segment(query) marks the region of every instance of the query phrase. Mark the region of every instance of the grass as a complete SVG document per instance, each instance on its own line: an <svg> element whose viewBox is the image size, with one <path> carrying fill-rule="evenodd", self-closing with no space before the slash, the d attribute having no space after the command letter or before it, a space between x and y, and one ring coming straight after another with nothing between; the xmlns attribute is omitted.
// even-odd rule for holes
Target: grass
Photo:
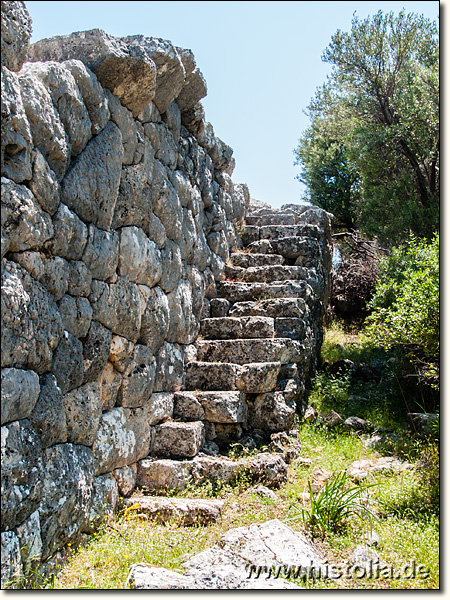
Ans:
<svg viewBox="0 0 450 600"><path fill-rule="evenodd" d="M48 589L124 589L130 567L135 563L143 562L181 572L186 556L214 545L228 529L279 518L311 538L330 565L347 565L354 549L372 528L379 534L379 543L376 549L382 566L394 566L394 578L388 568L376 578L307 579L299 584L310 589L439 589L439 498L438 475L439 453L435 438L417 438L406 431L401 416L404 411L403 399L392 377L362 389L369 402L352 405L349 401L358 383L345 376L332 377L318 373L310 396L318 410L331 409L368 418L393 430L390 440L377 452L365 445L361 437L339 429L327 429L319 424L299 424L302 449L301 455L310 459L310 463L290 464L288 481L276 494L276 499L259 497L248 488L249 483L242 479L236 488L207 485L185 490L184 495L194 497L219 497L225 502L220 521L209 526L183 527L174 522L161 525L147 520L134 511L120 514L110 526L106 526L88 538L77 548L67 548L68 556L64 568L40 587ZM380 453L397 455L413 462L418 468L391 475L379 474L364 481L374 486L364 491L369 497L371 510L376 513L377 521L343 510L344 520L334 531L312 531L307 520L288 521L294 506L298 513L311 514L318 498L309 487L316 469L323 469L332 475L342 473L356 460L378 458ZM350 358L355 361L368 362L373 354L355 333L347 334L335 327L327 332L323 349L323 360ZM414 563L429 572L428 578L396 576L403 565ZM344 480L338 490L342 495L355 485ZM304 493L309 491L313 494L313 503L306 501Z"/></svg>

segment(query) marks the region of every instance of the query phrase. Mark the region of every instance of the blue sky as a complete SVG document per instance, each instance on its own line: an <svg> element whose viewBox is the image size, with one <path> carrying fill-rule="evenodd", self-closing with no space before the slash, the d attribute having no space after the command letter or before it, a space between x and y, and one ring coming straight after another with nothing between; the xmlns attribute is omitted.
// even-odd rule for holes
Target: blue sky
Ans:
<svg viewBox="0 0 450 600"><path fill-rule="evenodd" d="M25 1L33 22L32 42L47 37L96 28L117 36L139 34L171 40L175 45L191 49L208 84L208 95L203 101L207 120L213 124L216 134L233 148L237 165L233 177L234 182L245 182L249 185L251 196L277 207L285 203L300 203L304 188L295 179L299 169L294 164L294 151L301 133L309 126L309 120L303 112L316 90L325 80L330 67L321 61L321 56L336 29L350 31L352 15L355 11L361 19L374 14L379 10L416 12L436 21L439 13L439 1L380 2L370 1L279 1L235 1L110 1Z"/></svg>

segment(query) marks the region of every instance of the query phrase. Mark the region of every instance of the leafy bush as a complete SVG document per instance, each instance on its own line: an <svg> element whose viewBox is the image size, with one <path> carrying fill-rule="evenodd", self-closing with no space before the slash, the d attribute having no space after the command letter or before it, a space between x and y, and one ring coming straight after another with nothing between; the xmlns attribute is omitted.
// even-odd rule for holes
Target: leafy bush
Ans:
<svg viewBox="0 0 450 600"><path fill-rule="evenodd" d="M414 365L419 376L438 390L439 384L439 237L437 233L430 243L411 235L408 244L403 247L394 248L388 257L380 261L380 273L374 296L368 305L371 313L366 320L366 334L369 340L386 348L402 348Z"/></svg>

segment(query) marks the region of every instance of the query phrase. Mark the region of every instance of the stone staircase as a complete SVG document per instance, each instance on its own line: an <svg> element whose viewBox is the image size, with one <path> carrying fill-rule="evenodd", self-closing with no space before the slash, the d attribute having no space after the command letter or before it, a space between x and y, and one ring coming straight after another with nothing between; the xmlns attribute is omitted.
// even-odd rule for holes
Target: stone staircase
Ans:
<svg viewBox="0 0 450 600"><path fill-rule="evenodd" d="M190 360L185 366L184 390L173 394L173 418L156 426L152 450L152 458L141 460L138 466L138 485L144 481L156 490L165 482L173 485L179 470L170 459L185 459L181 479L204 470L201 458L216 456L231 443L238 442L250 448L255 447L254 436L268 440L271 434L291 430L297 413L303 413L305 389L315 364L322 339L321 321L326 300L330 257L326 223L317 222L324 214L313 209L304 211L264 209L249 216L242 236L243 248L231 253L224 280L217 283L217 297L210 300L201 323L201 331ZM158 469L158 482L148 475Z"/></svg>

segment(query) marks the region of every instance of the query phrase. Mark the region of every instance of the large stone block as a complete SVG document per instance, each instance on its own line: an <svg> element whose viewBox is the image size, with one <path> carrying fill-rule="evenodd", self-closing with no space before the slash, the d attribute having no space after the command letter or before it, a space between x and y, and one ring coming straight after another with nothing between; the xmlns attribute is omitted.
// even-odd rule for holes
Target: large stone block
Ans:
<svg viewBox="0 0 450 600"><path fill-rule="evenodd" d="M137 465L137 476L136 483L137 487L146 489L151 492L157 491L176 490L181 491L185 489L187 483L191 480L192 462L167 459L160 459L149 458L138 461Z"/></svg>
<svg viewBox="0 0 450 600"><path fill-rule="evenodd" d="M19 81L24 108L27 116L34 144L40 151L57 177L58 181L62 179L69 165L71 157L71 147L62 122L53 104L51 96L45 87L30 70L19 73Z"/></svg>
<svg viewBox="0 0 450 600"><path fill-rule="evenodd" d="M1 425L14 420L28 419L38 399L40 391L39 378L36 372L13 368L2 369L1 376L1 390L2 394L1 403Z"/></svg>
<svg viewBox="0 0 450 600"><path fill-rule="evenodd" d="M276 432L290 429L294 421L296 410L296 404L294 400L287 397L281 392L269 392L257 396L254 403L253 407L249 409L249 420L252 427L267 431Z"/></svg>
<svg viewBox="0 0 450 600"><path fill-rule="evenodd" d="M112 337L110 330L95 320L92 320L88 331L85 337L81 339L83 346L83 381L84 383L98 379L106 364L109 356L110 348Z"/></svg>
<svg viewBox="0 0 450 600"><path fill-rule="evenodd" d="M94 475L93 458L92 450L84 446L69 444L58 444L49 448L45 452L45 471L42 478L43 482L42 502L39 509L43 550L42 554L44 559L49 557L82 530L92 503Z"/></svg>
<svg viewBox="0 0 450 600"><path fill-rule="evenodd" d="M147 421L150 426L152 426L160 422L171 418L174 410L174 394L170 392L154 392L145 405L145 410L147 414Z"/></svg>
<svg viewBox="0 0 450 600"><path fill-rule="evenodd" d="M301 298L274 298L266 300L239 302L235 303L231 308L230 312L230 316L266 316L276 318L282 318L295 317L300 318L304 316L307 310L305 301Z"/></svg>
<svg viewBox="0 0 450 600"><path fill-rule="evenodd" d="M2 529L11 530L25 520L38 508L41 499L43 467L42 454L42 447L38 436L27 419L4 425L1 429L1 492L2 496L1 511Z"/></svg>
<svg viewBox="0 0 450 600"><path fill-rule="evenodd" d="M94 484L92 502L86 523L83 528L83 532L92 534L104 521L113 518L119 501L119 495L118 486L113 474L108 473L94 478Z"/></svg>
<svg viewBox="0 0 450 600"><path fill-rule="evenodd" d="M251 363L243 365L239 370L236 385L237 389L246 393L261 393L274 390L277 385L277 380L281 365L279 362L263 362L261 363Z"/></svg>
<svg viewBox="0 0 450 600"><path fill-rule="evenodd" d="M170 391L174 392L182 390L183 385L184 367L184 363L182 347L177 344L164 343L161 347L156 356L157 364L154 391Z"/></svg>
<svg viewBox="0 0 450 600"><path fill-rule="evenodd" d="M223 506L223 501L214 499L179 498L153 497L140 495L129 499L124 502L126 507L138 505L140 513L146 515L147 519L162 524L166 524L174 521L180 526L203 525L207 525L217 521L221 515L221 510Z"/></svg>
<svg viewBox="0 0 450 600"><path fill-rule="evenodd" d="M23 269L16 264L4 260L2 264L2 326L1 330L2 338L2 367L14 366L18 368L27 368L35 370L39 374L50 370L53 352L58 344L63 332L61 320L57 307L51 295Z"/></svg>
<svg viewBox="0 0 450 600"><path fill-rule="evenodd" d="M126 338L134 342L138 339L141 326L141 297L137 285L123 278L118 278L116 283L109 284L96 280L92 282L92 291L89 297L93 311L93 318L101 323L113 332Z"/></svg>
<svg viewBox="0 0 450 600"><path fill-rule="evenodd" d="M156 426L154 438L151 450L154 455L165 457L188 458L195 456L199 451L205 440L204 425L201 421L185 423L169 421Z"/></svg>
<svg viewBox="0 0 450 600"><path fill-rule="evenodd" d="M167 293L173 291L180 281L182 277L183 267L180 248L178 244L168 239L165 246L161 251L162 263L162 275L159 284L162 289Z"/></svg>
<svg viewBox="0 0 450 600"><path fill-rule="evenodd" d="M151 350L147 347L136 343L130 361L123 373L123 380L119 398L121 406L131 408L143 407L149 399L152 393L154 385L156 365L154 356Z"/></svg>
<svg viewBox="0 0 450 600"><path fill-rule="evenodd" d="M87 298L70 296L72 295L65 294L58 303L58 307L61 317L64 329L68 331L76 337L81 338L87 335L87 333L91 324L92 314L92 309Z"/></svg>
<svg viewBox="0 0 450 600"><path fill-rule="evenodd" d="M115 469L112 473L117 483L118 492L120 495L120 497L125 497L130 496L134 489L136 484L137 470L137 462L136 464Z"/></svg>
<svg viewBox="0 0 450 600"><path fill-rule="evenodd" d="M2 66L1 85L1 173L17 183L30 180L32 175L32 156L33 142L20 91L18 76Z"/></svg>
<svg viewBox="0 0 450 600"><path fill-rule="evenodd" d="M83 354L83 346L81 341L65 330L53 355L52 365L51 370L55 376L59 386L64 394L69 391L81 385L84 379Z"/></svg>
<svg viewBox="0 0 450 600"><path fill-rule="evenodd" d="M275 338L273 339L248 339L226 340L202 340L197 342L198 354L198 360L205 362L215 362L222 361L242 365L257 362L277 362L284 364L303 361L305 352L304 347L298 341L287 339Z"/></svg>
<svg viewBox="0 0 450 600"><path fill-rule="evenodd" d="M196 340L200 327L199 321L193 313L193 303L192 286L188 280L182 279L173 291L169 293L167 297L169 312L169 328L167 336L167 341L171 343L187 344L191 344Z"/></svg>
<svg viewBox="0 0 450 600"><path fill-rule="evenodd" d="M234 317L227 317L204 319L201 324L201 331L204 338L213 340L216 339L239 339L262 338L271 338L275 336L274 325L274 321L272 317L256 316Z"/></svg>
<svg viewBox="0 0 450 600"><path fill-rule="evenodd" d="M102 86L108 89L114 94L118 96L122 103L136 116L154 98L156 69L155 65L148 56L130 55L129 46L121 40L113 37L98 29L89 31L73 33L67 36L60 36L40 41L30 46L28 59L34 61L47 61L51 60L60 61L75 58L79 59L95 73Z"/></svg>
<svg viewBox="0 0 450 600"><path fill-rule="evenodd" d="M5 531L1 533L1 590L12 589L16 586L23 574L23 572L19 540L15 532L11 531Z"/></svg>
<svg viewBox="0 0 450 600"><path fill-rule="evenodd" d="M229 363L215 362L208 362L192 361L185 366L185 386L186 390L215 391L228 390L232 391L236 390L236 383L239 369L238 365Z"/></svg>
<svg viewBox="0 0 450 600"><path fill-rule="evenodd" d="M82 257L82 259L88 267L91 272L93 278L105 281L111 278L116 272L119 260L119 237L118 233L104 231L91 224L89 230L87 241Z"/></svg>
<svg viewBox="0 0 450 600"><path fill-rule="evenodd" d="M141 228L134 227L124 227L120 233L119 275L126 278L135 283L147 285L150 288L157 284L161 277L162 273L162 263L161 254L156 244L148 238Z"/></svg>
<svg viewBox="0 0 450 600"><path fill-rule="evenodd" d="M205 419L205 412L202 406L194 394L189 392L176 392L173 396L173 415L174 419L184 421L199 421Z"/></svg>
<svg viewBox="0 0 450 600"><path fill-rule="evenodd" d="M27 58L27 54L28 46L32 31L32 23L26 6L24 2L15 1L4 2L1 8L1 64L5 66L12 71L19 71Z"/></svg>
<svg viewBox="0 0 450 600"><path fill-rule="evenodd" d="M86 446L90 446L94 443L102 412L102 401L100 384L97 382L90 382L66 394L63 399L65 409L67 428L67 441L74 444L80 444Z"/></svg>
<svg viewBox="0 0 450 600"><path fill-rule="evenodd" d="M197 392L196 397L205 411L205 416L206 420L216 423L242 423L246 421L247 417L247 406L244 395L240 392L224 391L217 392L211 391L209 392Z"/></svg>
<svg viewBox="0 0 450 600"><path fill-rule="evenodd" d="M42 247L44 243L52 237L54 233L51 217L46 212L42 211L29 189L10 180L2 177L1 182L1 199L2 203L1 220L1 252L2 258L6 252L19 252L29 249Z"/></svg>
<svg viewBox="0 0 450 600"><path fill-rule="evenodd" d="M92 135L91 130L91 122L81 94L71 73L60 64L55 62L38 63L26 63L22 70L23 73L30 73L42 83L49 93L66 132L71 149L71 156L76 156L82 152Z"/></svg>
<svg viewBox="0 0 450 600"><path fill-rule="evenodd" d="M151 184L152 192L153 212L161 221L165 229L167 236L174 242L179 243L181 239L182 229L183 215L181 203L175 190L171 183L165 166L160 161L155 160L152 183Z"/></svg>
<svg viewBox="0 0 450 600"><path fill-rule="evenodd" d="M43 448L67 442L67 428L65 411L62 392L58 385L56 378L53 374L47 373L40 377L40 393L36 404L29 418L34 429L40 437L41 443Z"/></svg>
<svg viewBox="0 0 450 600"><path fill-rule="evenodd" d="M115 408L102 415L93 448L95 473L97 475L110 472L117 468L132 464L149 454L150 443L150 428L147 422L145 411L135 414L130 409L122 408Z"/></svg>
<svg viewBox="0 0 450 600"><path fill-rule="evenodd" d="M16 528L17 536L19 540L22 561L24 572L28 574L39 565L42 557L42 542L41 535L39 511L37 509L23 523Z"/></svg>
<svg viewBox="0 0 450 600"><path fill-rule="evenodd" d="M123 150L121 131L112 122L108 122L105 128L91 140L82 153L76 158L61 185L62 201L86 222L92 223L101 229L108 230L111 225L118 193L121 173Z"/></svg>
<svg viewBox="0 0 450 600"><path fill-rule="evenodd" d="M87 242L88 234L88 229L81 219L64 204L61 203L56 213L53 218L54 237L48 244L49 249L55 254L70 260L78 261L81 258Z"/></svg>
<svg viewBox="0 0 450 600"><path fill-rule="evenodd" d="M33 174L32 179L29 183L30 189L42 208L52 216L58 208L60 201L60 185L54 173L49 166L46 160L39 150L35 148L35 155L33 165Z"/></svg>
<svg viewBox="0 0 450 600"><path fill-rule="evenodd" d="M60 300L66 292L68 288L68 264L66 260L58 256L47 256L42 252L37 252L28 251L20 253L15 253L11 254L11 258L25 269L33 278L41 283L53 296L56 301Z"/></svg>
<svg viewBox="0 0 450 600"><path fill-rule="evenodd" d="M91 131L93 135L97 135L106 125L110 117L110 108L105 93L93 72L84 65L80 60L73 59L62 62L62 66L71 73L81 94L91 122Z"/></svg>

